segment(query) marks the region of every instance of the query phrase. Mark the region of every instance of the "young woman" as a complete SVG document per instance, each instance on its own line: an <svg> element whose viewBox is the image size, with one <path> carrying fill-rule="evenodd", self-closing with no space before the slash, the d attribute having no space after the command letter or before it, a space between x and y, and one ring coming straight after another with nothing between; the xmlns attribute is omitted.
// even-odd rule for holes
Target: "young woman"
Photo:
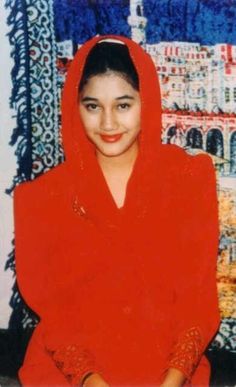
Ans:
<svg viewBox="0 0 236 387"><path fill-rule="evenodd" d="M156 71L151 59L137 44L124 37L107 36L93 38L80 49L70 67L63 94L62 109L63 141L66 159L64 163L33 182L24 184L16 189L15 198L17 278L21 292L27 303L41 318L30 342L20 376L23 385L83 385L87 387L124 386L154 386L209 385L209 365L203 353L216 331L219 321L215 276L218 236L217 207L214 171L209 158L205 156L191 157L175 145L161 145L161 101Z"/></svg>

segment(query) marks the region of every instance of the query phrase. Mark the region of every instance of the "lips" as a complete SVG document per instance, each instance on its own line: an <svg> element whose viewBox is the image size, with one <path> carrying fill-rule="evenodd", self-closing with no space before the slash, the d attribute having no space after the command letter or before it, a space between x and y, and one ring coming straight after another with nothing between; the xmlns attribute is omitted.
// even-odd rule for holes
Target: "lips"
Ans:
<svg viewBox="0 0 236 387"><path fill-rule="evenodd" d="M122 132L121 134L111 135L104 135L102 134L100 135L103 141L110 143L116 142L119 141L123 134Z"/></svg>

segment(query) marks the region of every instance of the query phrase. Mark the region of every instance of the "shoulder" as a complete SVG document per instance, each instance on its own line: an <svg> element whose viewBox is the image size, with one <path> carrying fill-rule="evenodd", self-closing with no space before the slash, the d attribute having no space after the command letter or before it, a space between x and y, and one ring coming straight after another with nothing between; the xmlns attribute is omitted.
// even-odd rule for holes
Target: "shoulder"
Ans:
<svg viewBox="0 0 236 387"><path fill-rule="evenodd" d="M162 145L161 148L161 161L166 173L169 174L178 176L181 180L183 179L188 181L194 179L201 179L201 177L205 179L209 176L215 175L213 164L211 158L206 154L190 155L183 149L175 145Z"/></svg>
<svg viewBox="0 0 236 387"><path fill-rule="evenodd" d="M48 198L57 194L61 191L67 177L65 162L59 165L41 175L33 180L22 183L17 186L14 191L14 199L16 200L20 199L24 199L24 201L28 199L35 202L39 199L42 200Z"/></svg>
<svg viewBox="0 0 236 387"><path fill-rule="evenodd" d="M186 153L186 151L174 145L163 145L162 149L161 164L161 174L162 190L170 193L168 194L171 199L173 205L181 211L187 211L187 207L195 205L198 208L197 202L201 202L211 200L216 204L217 198L216 186L217 186L215 170L211 158L206 153L193 156Z"/></svg>
<svg viewBox="0 0 236 387"><path fill-rule="evenodd" d="M20 184L15 188L14 193L14 210L15 216L20 214L21 218L29 213L37 213L40 215L41 211L45 213L45 209L50 211L50 208L57 199L64 196L68 185L68 175L65 163L63 163L55 167L42 175L31 181L25 182Z"/></svg>

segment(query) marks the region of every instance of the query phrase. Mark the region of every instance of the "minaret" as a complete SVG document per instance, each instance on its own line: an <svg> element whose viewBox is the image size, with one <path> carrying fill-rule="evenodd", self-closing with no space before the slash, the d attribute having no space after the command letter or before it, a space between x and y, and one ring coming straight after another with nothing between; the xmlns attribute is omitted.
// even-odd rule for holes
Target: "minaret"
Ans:
<svg viewBox="0 0 236 387"><path fill-rule="evenodd" d="M131 27L131 37L134 41L143 46L145 46L146 40L145 28L147 23L147 19L144 17L143 8L143 4L142 0L130 0L130 16L128 16L128 22Z"/></svg>

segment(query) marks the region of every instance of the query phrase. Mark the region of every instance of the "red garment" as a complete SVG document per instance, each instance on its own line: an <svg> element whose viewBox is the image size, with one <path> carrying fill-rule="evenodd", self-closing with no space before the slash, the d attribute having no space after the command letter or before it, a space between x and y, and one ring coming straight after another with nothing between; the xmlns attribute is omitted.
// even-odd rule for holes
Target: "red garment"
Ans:
<svg viewBox="0 0 236 387"><path fill-rule="evenodd" d="M91 48L102 37L95 37L80 49L70 67L63 94L62 114L63 120L63 137L66 162L32 182L21 185L15 191L16 258L17 278L22 295L30 307L40 316L41 320L32 337L20 375L23 385L76 385L88 371L99 371L110 385L128 385L147 386L160 384L169 366L180 369L194 385L208 386L209 366L202 354L217 329L219 317L215 276L218 237L217 205L214 170L210 160L207 156L189 156L181 149L173 145L161 145L160 139L161 125L161 112L160 95L155 68L150 58L138 45L126 38L118 37L127 45L139 75L142 106L142 129L140 137L140 150L127 189L124 207L118 209L108 188L96 158L93 145L86 138L79 115L77 89L86 56Z"/></svg>

